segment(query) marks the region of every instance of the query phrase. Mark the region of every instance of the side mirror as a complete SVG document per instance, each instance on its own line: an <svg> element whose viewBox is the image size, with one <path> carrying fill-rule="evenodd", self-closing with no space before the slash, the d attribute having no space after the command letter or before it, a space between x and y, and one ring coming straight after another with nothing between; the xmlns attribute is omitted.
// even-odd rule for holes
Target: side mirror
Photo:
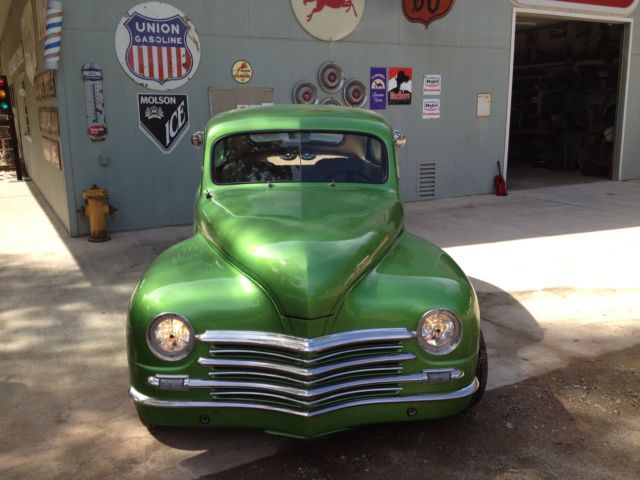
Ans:
<svg viewBox="0 0 640 480"><path fill-rule="evenodd" d="M398 130L394 130L393 135L394 144L397 149L401 149L405 146L407 141L406 137L402 132Z"/></svg>
<svg viewBox="0 0 640 480"><path fill-rule="evenodd" d="M191 144L196 148L201 148L203 144L203 140L204 134L201 130L197 132L193 133L191 137Z"/></svg>

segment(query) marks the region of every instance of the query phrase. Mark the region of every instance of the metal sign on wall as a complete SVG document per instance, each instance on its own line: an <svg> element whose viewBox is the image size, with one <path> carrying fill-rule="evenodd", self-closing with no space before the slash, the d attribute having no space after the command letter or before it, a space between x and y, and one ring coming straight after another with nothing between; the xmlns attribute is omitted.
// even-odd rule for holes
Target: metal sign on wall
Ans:
<svg viewBox="0 0 640 480"><path fill-rule="evenodd" d="M168 154L173 150L188 129L189 125L188 100L187 95L162 94L137 94L139 127L145 134L163 153Z"/></svg>
<svg viewBox="0 0 640 480"><path fill-rule="evenodd" d="M326 41L337 41L350 35L357 27L363 15L365 7L365 0L290 0L296 18L305 31L315 38Z"/></svg>
<svg viewBox="0 0 640 480"><path fill-rule="evenodd" d="M452 8L455 0L403 0L402 5L403 12L405 16L409 21L414 22L421 23L428 27L430 23L447 15Z"/></svg>
<svg viewBox="0 0 640 480"><path fill-rule="evenodd" d="M99 64L91 63L87 63L82 65L82 76L85 93L85 104L87 124L87 133L90 139L95 142L105 140L107 133L105 114L103 80L103 69Z"/></svg>
<svg viewBox="0 0 640 480"><path fill-rule="evenodd" d="M525 7L532 7L554 9L578 11L596 13L601 13L623 15L630 15L638 6L640 0L512 0L515 5Z"/></svg>
<svg viewBox="0 0 640 480"><path fill-rule="evenodd" d="M118 59L122 67L129 77L139 84L154 90L168 90L180 87L191 79L198 69L201 55L201 44L193 23L178 9L168 4L153 1L140 4L130 9L120 22L116 30L115 46Z"/></svg>

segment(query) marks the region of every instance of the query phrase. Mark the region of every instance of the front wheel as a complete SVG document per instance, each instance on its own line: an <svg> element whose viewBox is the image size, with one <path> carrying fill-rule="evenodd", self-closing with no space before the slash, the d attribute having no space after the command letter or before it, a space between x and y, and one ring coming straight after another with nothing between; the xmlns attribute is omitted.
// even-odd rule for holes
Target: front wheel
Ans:
<svg viewBox="0 0 640 480"><path fill-rule="evenodd" d="M476 377L479 382L479 388L473 395L468 408L472 408L481 400L486 388L488 376L488 359L486 347L482 332L480 332L479 350L476 368Z"/></svg>

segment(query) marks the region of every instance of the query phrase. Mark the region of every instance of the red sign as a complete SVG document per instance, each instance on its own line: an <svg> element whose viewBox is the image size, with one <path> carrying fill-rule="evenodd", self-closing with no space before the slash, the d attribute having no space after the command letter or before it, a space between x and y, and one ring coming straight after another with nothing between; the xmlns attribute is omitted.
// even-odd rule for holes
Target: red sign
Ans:
<svg viewBox="0 0 640 480"><path fill-rule="evenodd" d="M403 0L402 6L404 15L409 21L414 22L423 23L426 27L432 22L447 15L453 6L455 0Z"/></svg>
<svg viewBox="0 0 640 480"><path fill-rule="evenodd" d="M105 125L101 125L95 124L88 127L88 135L93 139L101 139L106 136L107 130Z"/></svg>
<svg viewBox="0 0 640 480"><path fill-rule="evenodd" d="M552 9L573 10L614 14L629 14L634 11L640 2L639 0L513 0L514 4L526 7L542 7Z"/></svg>

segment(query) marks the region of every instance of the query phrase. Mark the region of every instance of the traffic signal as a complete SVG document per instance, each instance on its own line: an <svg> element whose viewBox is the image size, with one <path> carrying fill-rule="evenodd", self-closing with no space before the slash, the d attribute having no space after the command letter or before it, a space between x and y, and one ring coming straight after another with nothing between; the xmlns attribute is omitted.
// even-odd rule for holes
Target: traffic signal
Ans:
<svg viewBox="0 0 640 480"><path fill-rule="evenodd" d="M0 74L0 114L8 115L12 113L11 104L9 89L9 85L6 76Z"/></svg>

